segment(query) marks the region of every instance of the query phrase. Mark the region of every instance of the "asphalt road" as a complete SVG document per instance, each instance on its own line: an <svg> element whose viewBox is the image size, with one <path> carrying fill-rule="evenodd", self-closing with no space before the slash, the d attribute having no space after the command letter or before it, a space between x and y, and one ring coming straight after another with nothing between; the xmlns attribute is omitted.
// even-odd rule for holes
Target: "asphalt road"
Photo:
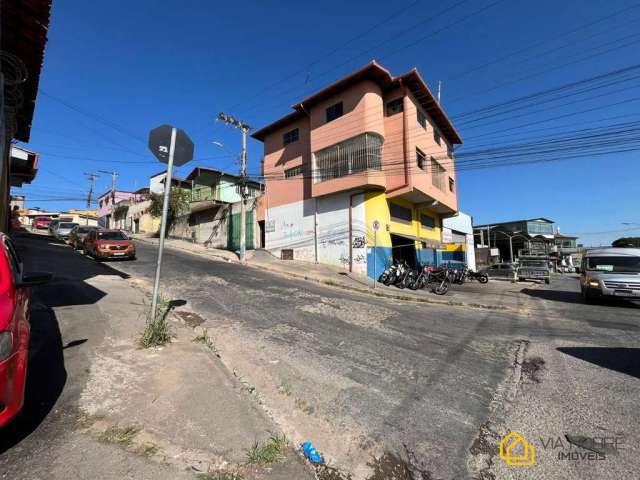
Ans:
<svg viewBox="0 0 640 480"><path fill-rule="evenodd" d="M403 451L421 461L421 468L438 478L466 478L468 448L487 416L490 403L513 361L513 351L521 339L543 344L562 339L575 344L636 347L640 336L640 307L629 303L588 306L581 303L576 278L555 278L551 286L539 289L523 288L522 295L531 299L523 315L416 304L356 294L280 276L232 263L216 262L172 249L166 253L163 271L163 284L170 286L171 293L187 300L188 306L218 326L229 325L239 334L280 355L281 363L273 367L283 383L305 392L305 402L312 406L314 414L340 425L360 425L365 433L395 451ZM139 242L137 262L118 263L117 267L135 277L153 278L156 248Z"/></svg>
<svg viewBox="0 0 640 480"><path fill-rule="evenodd" d="M362 433L361 445L371 439L409 458L414 467L434 479L468 478L469 449L492 411L492 402L514 363L514 353L523 339L532 345L553 346L555 353L562 345L635 349L640 338L640 308L634 304L622 303L587 306L580 302L576 278L556 278L549 287L522 290L526 305L521 314L436 306L379 298L288 278L233 263L214 261L176 250L166 251L162 283L168 296L188 300L186 308L201 315L223 343L218 345L224 358L241 365L248 381L263 387L260 376L287 387L306 416L288 417L289 404L269 405L275 415L293 421L292 428L304 432L305 425L330 424L333 431L345 430ZM39 353L30 371L29 414L0 439L0 473L15 476L19 462L28 462L46 454L50 444L74 434L70 413L86 379L86 356L99 342L104 331L98 322L75 317L57 321L50 307L95 303L97 294L81 284L83 279L96 275L116 275L120 271L150 284L154 273L156 248L139 242L137 261L98 264L59 245L60 255L47 255L29 263L33 269L46 270L51 263L63 274L56 284L37 291L40 334L33 334ZM321 436L316 440L330 454L348 449L339 437ZM606 360L594 362L603 378L618 367ZM109 456L93 447L86 450L95 462L103 455L117 465L115 449ZM89 338L86 348L75 350L73 342ZM640 374L631 369L627 375L636 386ZM149 478L164 478L150 467ZM624 418L608 418L612 422L624 424ZM618 417L626 415L623 410L609 413ZM578 360L593 365L593 359ZM599 398L607 395L605 386Z"/></svg>

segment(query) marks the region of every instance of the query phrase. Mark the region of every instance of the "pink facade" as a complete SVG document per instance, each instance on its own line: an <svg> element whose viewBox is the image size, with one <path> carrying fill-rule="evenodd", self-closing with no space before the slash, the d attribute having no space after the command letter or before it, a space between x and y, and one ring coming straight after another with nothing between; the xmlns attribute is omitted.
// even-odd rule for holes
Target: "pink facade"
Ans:
<svg viewBox="0 0 640 480"><path fill-rule="evenodd" d="M262 206L268 208L349 191L383 191L388 199L399 198L417 205L427 206L439 214L448 215L457 211L456 173L452 151L454 145L463 143L460 137L416 70L395 78L386 69L373 62L362 69L295 105L293 113L256 132L253 137L264 142L264 171L266 190ZM341 114L328 122L328 109L341 103ZM297 129L296 141L287 144L285 137ZM264 219L264 211L258 215Z"/></svg>
<svg viewBox="0 0 640 480"><path fill-rule="evenodd" d="M102 195L98 199L98 208L97 213L99 218L111 214L114 204L112 201L112 194L110 190ZM141 196L133 192L120 191L116 191L114 196L115 198L115 204L121 201L131 199L137 196Z"/></svg>

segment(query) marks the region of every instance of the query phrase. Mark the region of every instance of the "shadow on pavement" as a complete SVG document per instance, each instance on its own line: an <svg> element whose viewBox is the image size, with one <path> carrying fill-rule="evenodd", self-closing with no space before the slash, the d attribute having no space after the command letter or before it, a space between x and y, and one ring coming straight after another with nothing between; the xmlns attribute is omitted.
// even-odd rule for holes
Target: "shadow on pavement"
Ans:
<svg viewBox="0 0 640 480"><path fill-rule="evenodd" d="M28 370L23 409L19 416L2 430L0 437L0 454L19 443L33 432L47 416L60 396L67 379L67 374L65 370L61 336L56 317L52 309L45 307L41 307L31 311L31 335Z"/></svg>
<svg viewBox="0 0 640 480"><path fill-rule="evenodd" d="M556 349L561 352L574 357L608 369L614 370L640 379L640 348L620 348L598 347L560 347Z"/></svg>
<svg viewBox="0 0 640 480"><path fill-rule="evenodd" d="M553 301L576 304L584 304L581 294L577 292L562 290L535 289L524 288L519 292L530 296L546 300ZM615 306L629 308L640 308L637 304L620 298L604 298L599 301L603 305Z"/></svg>
<svg viewBox="0 0 640 480"><path fill-rule="evenodd" d="M53 274L52 282L33 289L30 312L31 334L29 349L29 359L23 409L16 419L0 432L0 454L12 448L34 432L44 421L59 400L68 381L64 353L65 349L75 350L89 340L81 332L90 332L91 318L83 318L83 324L67 325L80 331L77 337L63 346L62 337L58 320L52 307L64 307L94 304L107 294L86 281L99 275L114 275L124 279L129 276L91 259L83 257L64 244L48 236L24 233L13 236L14 243L23 263L25 271L46 271Z"/></svg>
<svg viewBox="0 0 640 480"><path fill-rule="evenodd" d="M101 275L111 275L129 279L129 275L116 270L103 263L99 263L87 257L83 257L65 244L48 236L27 233L14 237L16 247L25 265L25 271L47 271L53 273L53 279L48 283L38 288L38 296L43 303L50 307L58 307L74 305L85 305L97 303L106 294L85 281Z"/></svg>

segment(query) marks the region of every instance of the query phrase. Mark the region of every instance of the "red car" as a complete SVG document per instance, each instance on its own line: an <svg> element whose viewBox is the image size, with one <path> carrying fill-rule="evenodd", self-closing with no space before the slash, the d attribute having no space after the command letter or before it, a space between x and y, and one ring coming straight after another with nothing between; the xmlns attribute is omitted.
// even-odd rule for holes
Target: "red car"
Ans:
<svg viewBox="0 0 640 480"><path fill-rule="evenodd" d="M89 255L98 261L105 259L113 259L124 258L134 260L136 256L136 250L132 240L122 231L113 229L109 230L101 229L97 229L89 232L85 237L83 243L83 248L85 255Z"/></svg>
<svg viewBox="0 0 640 480"><path fill-rule="evenodd" d="M24 273L22 264L8 236L0 233L0 427L2 427L15 417L21 409L23 404L26 379L30 333L29 312L30 286L46 283L52 276L47 273Z"/></svg>
<svg viewBox="0 0 640 480"><path fill-rule="evenodd" d="M48 229L51 222L51 218L45 217L37 217L33 220L32 225L33 229Z"/></svg>

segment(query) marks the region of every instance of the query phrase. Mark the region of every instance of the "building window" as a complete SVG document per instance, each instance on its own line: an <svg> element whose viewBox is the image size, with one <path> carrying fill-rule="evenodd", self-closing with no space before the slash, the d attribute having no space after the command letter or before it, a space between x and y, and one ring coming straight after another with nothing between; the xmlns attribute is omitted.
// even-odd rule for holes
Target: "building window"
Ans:
<svg viewBox="0 0 640 480"><path fill-rule="evenodd" d="M398 98L398 99L388 102L386 106L386 114L387 116L391 116L395 114L403 112L403 98Z"/></svg>
<svg viewBox="0 0 640 480"><path fill-rule="evenodd" d="M327 123L332 121L342 116L343 114L343 104L344 103L340 102L336 104L331 106L326 109L326 121Z"/></svg>
<svg viewBox="0 0 640 480"><path fill-rule="evenodd" d="M416 148L416 155L417 165L419 169L425 170L427 162L426 161L426 156L420 149Z"/></svg>
<svg viewBox="0 0 640 480"><path fill-rule="evenodd" d="M283 145L285 146L291 143L297 142L299 139L299 130L300 129L296 128L292 130L283 134Z"/></svg>
<svg viewBox="0 0 640 480"><path fill-rule="evenodd" d="M435 219L429 215L421 214L420 219L422 227L431 229L435 228Z"/></svg>
<svg viewBox="0 0 640 480"><path fill-rule="evenodd" d="M293 167L288 169L284 171L284 174L285 178L291 178L300 175L302 175L303 171L303 165L298 165L300 166Z"/></svg>
<svg viewBox="0 0 640 480"><path fill-rule="evenodd" d="M378 134L367 132L318 151L314 153L315 161L315 168L314 175L315 183L337 178L371 169L381 170L382 145L383 141L382 137Z"/></svg>
<svg viewBox="0 0 640 480"><path fill-rule="evenodd" d="M445 191L445 178L444 174L446 170L445 170L432 156L430 160L431 166L432 184L440 190Z"/></svg>
<svg viewBox="0 0 640 480"><path fill-rule="evenodd" d="M412 213L411 209L403 207L399 205L389 201L389 206L390 214L391 218L398 221L410 223L412 220Z"/></svg>
<svg viewBox="0 0 640 480"><path fill-rule="evenodd" d="M422 111L418 109L417 112L417 120L420 125L426 130L427 129L426 122L426 117Z"/></svg>
<svg viewBox="0 0 640 480"><path fill-rule="evenodd" d="M451 192L455 192L455 181L451 178L449 176L449 191Z"/></svg>
<svg viewBox="0 0 640 480"><path fill-rule="evenodd" d="M439 145L441 145L441 135L438 129L434 127L434 141Z"/></svg>

